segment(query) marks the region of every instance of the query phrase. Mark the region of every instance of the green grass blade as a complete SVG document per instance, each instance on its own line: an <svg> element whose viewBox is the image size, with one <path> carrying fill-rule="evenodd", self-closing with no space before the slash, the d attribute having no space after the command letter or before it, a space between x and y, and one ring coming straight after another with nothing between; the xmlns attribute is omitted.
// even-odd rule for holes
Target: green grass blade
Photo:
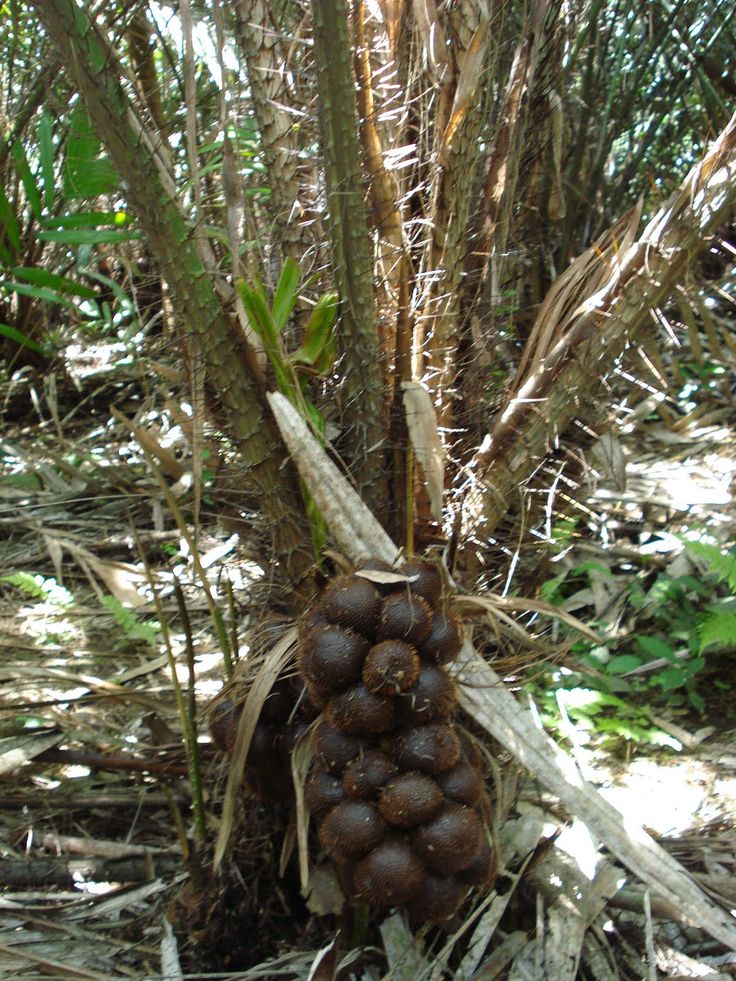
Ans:
<svg viewBox="0 0 736 981"><path fill-rule="evenodd" d="M0 335L9 339L16 343L44 356L48 356L50 353L35 341L17 329L5 324L0 323Z"/></svg>

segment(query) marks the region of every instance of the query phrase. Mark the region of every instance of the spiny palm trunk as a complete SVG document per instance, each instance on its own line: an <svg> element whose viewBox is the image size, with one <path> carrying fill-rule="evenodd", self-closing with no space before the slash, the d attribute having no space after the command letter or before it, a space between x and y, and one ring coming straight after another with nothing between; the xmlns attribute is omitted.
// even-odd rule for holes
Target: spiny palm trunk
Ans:
<svg viewBox="0 0 736 981"><path fill-rule="evenodd" d="M373 250L365 209L350 44L345 0L312 0L314 35L314 52L320 108L320 123L334 271L341 302L341 321L343 393L343 419L348 430L348 440L353 476L364 499L379 514L386 507L386 484L383 468L386 449L386 389L375 320L373 276L374 272Z"/></svg>
<svg viewBox="0 0 736 981"><path fill-rule="evenodd" d="M302 508L288 473L281 469L284 454L271 417L265 410L254 355L225 314L206 265L174 196L172 182L151 139L141 125L120 82L123 73L108 43L73 0L44 0L35 4L68 72L73 79L125 185L127 196L169 285L178 320L190 334L207 367L208 383L221 407L226 426L247 469L248 489L257 501L273 537L274 552L292 582L298 582L311 563Z"/></svg>
<svg viewBox="0 0 736 981"><path fill-rule="evenodd" d="M307 249L315 244L318 237L313 220L308 228L302 211L312 208L312 184L303 173L305 164L300 158L299 134L304 128L304 119L292 104L292 95L287 81L289 70L285 48L276 18L274 5L265 0L241 0L237 3L238 29L236 37L245 56L249 82L271 194L269 207L274 223L272 240L281 258L291 257L297 261L302 260Z"/></svg>

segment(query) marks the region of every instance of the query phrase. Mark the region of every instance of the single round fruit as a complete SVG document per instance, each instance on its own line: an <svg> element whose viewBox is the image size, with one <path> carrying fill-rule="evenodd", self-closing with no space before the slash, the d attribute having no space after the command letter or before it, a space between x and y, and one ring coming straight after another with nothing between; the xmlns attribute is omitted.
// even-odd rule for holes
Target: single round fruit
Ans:
<svg viewBox="0 0 736 981"><path fill-rule="evenodd" d="M414 559L406 561L400 568L401 573L415 579L409 584L411 592L425 599L431 606L435 606L440 602L442 589L442 577L436 566Z"/></svg>
<svg viewBox="0 0 736 981"><path fill-rule="evenodd" d="M377 558L367 558L360 561L356 567L356 572L360 571L395 574L396 570L390 562ZM370 581L382 596L394 591L400 587L405 586L404 582L378 582L369 578L368 581Z"/></svg>
<svg viewBox="0 0 736 981"><path fill-rule="evenodd" d="M449 918L456 912L468 890L468 885L461 882L454 876L438 876L429 872L426 878L425 883L420 896L409 904L407 911L411 920L420 923L439 923Z"/></svg>
<svg viewBox="0 0 736 981"><path fill-rule="evenodd" d="M386 784L381 792L378 808L381 815L392 825L402 828L410 828L428 821L440 811L444 802L442 791L434 779L425 774L417 772L409 772L396 777Z"/></svg>
<svg viewBox="0 0 736 981"><path fill-rule="evenodd" d="M258 799L265 803L274 803L289 800L293 793L293 786L290 768L286 758L282 757L272 761L272 767L268 770L255 770L247 766L245 770L245 785Z"/></svg>
<svg viewBox="0 0 736 981"><path fill-rule="evenodd" d="M307 678L305 680L305 687L307 694L307 701L317 710L315 717L321 713L326 707L327 703L334 693L332 690ZM307 713L310 711L307 706Z"/></svg>
<svg viewBox="0 0 736 981"><path fill-rule="evenodd" d="M469 865L457 874L458 879L466 885L476 887L488 885L494 881L497 872L494 851L485 837L480 849Z"/></svg>
<svg viewBox="0 0 736 981"><path fill-rule="evenodd" d="M306 612L301 619L299 623L299 631L300 637L306 636L309 631L316 627L330 626L330 622L323 607L319 603Z"/></svg>
<svg viewBox="0 0 736 981"><path fill-rule="evenodd" d="M458 729L458 736L463 754L472 767L478 771L481 775L485 774L486 770L484 757L477 740L464 729Z"/></svg>
<svg viewBox="0 0 736 981"><path fill-rule="evenodd" d="M317 821L321 820L325 815L344 799L344 794L341 787L341 780L320 767L314 767L311 772L305 785L305 801L310 811Z"/></svg>
<svg viewBox="0 0 736 981"><path fill-rule="evenodd" d="M420 894L426 879L425 867L409 845L405 841L398 839L389 839L379 845L357 864L353 876L353 884L355 897L364 901L373 907L384 908L403 905Z"/></svg>
<svg viewBox="0 0 736 981"><path fill-rule="evenodd" d="M435 818L415 830L411 841L417 853L430 871L441 875L459 872L470 864L480 851L484 837L483 828L477 814L470 808L454 802L447 802Z"/></svg>
<svg viewBox="0 0 736 981"><path fill-rule="evenodd" d="M460 744L452 726L447 723L439 722L402 731L396 734L390 742L389 752L403 770L418 770L431 774L437 774L450 769L456 764L460 756Z"/></svg>
<svg viewBox="0 0 736 981"><path fill-rule="evenodd" d="M362 740L338 731L331 724L324 720L318 724L312 737L312 747L315 754L329 772L335 775L342 775L347 765L359 756L366 747L366 743Z"/></svg>
<svg viewBox="0 0 736 981"><path fill-rule="evenodd" d="M440 664L445 664L455 659L461 650L463 639L461 621L455 615L436 610L433 616L429 634L420 646L420 653L422 657Z"/></svg>
<svg viewBox="0 0 736 981"><path fill-rule="evenodd" d="M387 829L384 821L377 812L375 805L367 801L351 800L343 800L326 815L319 828L319 839L327 854L334 859L356 858L366 854L384 838Z"/></svg>
<svg viewBox="0 0 736 981"><path fill-rule="evenodd" d="M239 721L243 708L243 703L235 705L228 699L223 699L213 706L210 716L209 728L212 741L217 749L230 755L233 750L237 734Z"/></svg>
<svg viewBox="0 0 736 981"><path fill-rule="evenodd" d="M386 640L372 647L365 659L362 671L363 681L371 692L386 695L394 695L411 687L419 679L420 667L420 660L415 647L403 641L397 640Z"/></svg>
<svg viewBox="0 0 736 981"><path fill-rule="evenodd" d="M427 602L419 596L415 596L406 590L390 594L384 598L379 608L376 636L377 640L392 639L400 639L419 647L428 636L431 630L432 612Z"/></svg>
<svg viewBox="0 0 736 981"><path fill-rule="evenodd" d="M328 720L336 729L351 736L372 735L383 732L390 728L393 718L393 699L371 693L364 684L360 683L331 698L327 706L326 712Z"/></svg>
<svg viewBox="0 0 736 981"><path fill-rule="evenodd" d="M273 767L279 730L275 727L259 721L254 728L246 759L247 765L256 770L266 772Z"/></svg>
<svg viewBox="0 0 736 981"><path fill-rule="evenodd" d="M314 627L301 640L299 663L302 674L309 680L337 692L360 679L364 660L369 648L368 641L355 631L335 626Z"/></svg>
<svg viewBox="0 0 736 981"><path fill-rule="evenodd" d="M375 797L386 782L397 774L398 769L395 763L384 753L378 750L369 750L349 764L343 775L342 782L342 790L349 798L364 799L370 799Z"/></svg>
<svg viewBox="0 0 736 981"><path fill-rule="evenodd" d="M439 775L437 781L446 797L466 805L475 806L479 799L483 790L483 782L478 772L467 760L463 755L458 763L451 769Z"/></svg>
<svg viewBox="0 0 736 981"><path fill-rule="evenodd" d="M298 742L308 729L310 724L309 720L299 715L285 725L283 732L283 738L284 748L288 756L293 752Z"/></svg>
<svg viewBox="0 0 736 981"><path fill-rule="evenodd" d="M275 684L266 698L261 710L260 719L265 722L277 724L286 722L294 709L295 699L288 682L284 679L280 679Z"/></svg>
<svg viewBox="0 0 736 981"><path fill-rule="evenodd" d="M326 704L327 699L320 690L315 692L316 698L322 702L322 707L318 706L310 693L310 689L314 687L312 682L308 687L303 681L301 677L297 675L298 684L295 688L296 694L296 703L299 714L308 721L312 721L318 717Z"/></svg>
<svg viewBox="0 0 736 981"><path fill-rule="evenodd" d="M451 715L457 705L457 697L455 685L442 667L425 662L422 666L417 680L414 685L396 699L396 724L409 726L425 724L447 718Z"/></svg>
<svg viewBox="0 0 736 981"><path fill-rule="evenodd" d="M365 634L372 634L380 600L380 594L377 588L365 578L350 576L342 576L332 580L323 593L320 604L331 623L358 631Z"/></svg>

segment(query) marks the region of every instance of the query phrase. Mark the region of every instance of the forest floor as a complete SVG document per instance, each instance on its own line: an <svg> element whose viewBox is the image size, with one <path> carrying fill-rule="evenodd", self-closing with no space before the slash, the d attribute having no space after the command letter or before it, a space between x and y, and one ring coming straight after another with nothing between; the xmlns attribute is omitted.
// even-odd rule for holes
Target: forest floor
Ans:
<svg viewBox="0 0 736 981"><path fill-rule="evenodd" d="M174 934L165 913L186 902L190 793L169 655L161 642L160 622L167 625L177 679L196 696L209 833L217 832L225 767L209 747L205 707L221 686L226 671L201 572L224 614L226 629L243 658L251 595L265 571L217 516L223 510L213 483L217 448L209 459L196 546L201 571L160 487L163 478L188 521L192 519L190 465L191 416L164 395L168 369L114 345L82 346L72 354L69 373L22 374L0 388L4 412L0 464L0 976L6 978L334 977L333 952L314 957L334 937L334 920L321 921L305 909L290 920L292 885L284 884L281 911L239 942L252 959L231 963L194 928ZM702 411L650 419L645 403L609 443L588 492L575 538L559 554L552 573L567 584L563 604L585 621L645 636L654 623L650 609L631 612L631 582L658 574L683 575L681 532L707 526L724 546L733 542L734 406L715 399ZM736 665L732 649L708 661L699 684L706 711L666 701L611 714L619 725L607 734L590 714L576 713L572 696L542 696L519 675L508 680L522 699L534 701L546 722L556 711L556 732L584 775L632 822L645 825L725 909L736 909ZM530 778L519 778L506 837L537 827L530 840L539 855L517 889L518 901L476 960L441 961L441 931L422 938L424 959L412 969L395 954L390 932L340 976L362 978L466 977L540 981L534 936L568 855L579 869L596 868L598 843ZM599 959L589 951L578 976L582 978L705 978L714 981L736 976L736 957L622 873L622 887L588 925ZM267 887L281 893L277 880L266 877ZM154 582L159 608L150 603ZM190 625L182 623L182 597Z"/></svg>

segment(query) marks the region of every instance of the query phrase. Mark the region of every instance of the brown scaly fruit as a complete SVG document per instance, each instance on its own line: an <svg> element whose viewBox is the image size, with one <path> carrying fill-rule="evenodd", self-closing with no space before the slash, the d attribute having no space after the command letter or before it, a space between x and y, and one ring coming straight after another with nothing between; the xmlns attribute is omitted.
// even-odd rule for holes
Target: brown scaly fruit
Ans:
<svg viewBox="0 0 736 981"><path fill-rule="evenodd" d="M341 732L352 736L373 735L386 731L392 724L394 708L392 699L372 693L363 683L351 687L330 699L326 711L327 717L332 726Z"/></svg>
<svg viewBox="0 0 736 981"><path fill-rule="evenodd" d="M242 703L237 705L233 704L229 699L223 698L213 706L210 713L209 727L212 741L219 751L232 755L237 735L238 726L243 707Z"/></svg>
<svg viewBox="0 0 736 981"><path fill-rule="evenodd" d="M368 750L347 766L342 778L342 790L348 797L358 799L373 799L388 780L394 777L398 771L396 764L384 753L378 750Z"/></svg>
<svg viewBox="0 0 736 981"><path fill-rule="evenodd" d="M470 806L475 806L478 802L483 791L483 782L479 773L467 760L463 755L458 763L450 770L438 775L437 781L445 796L460 803Z"/></svg>
<svg viewBox="0 0 736 981"><path fill-rule="evenodd" d="M305 786L305 801L312 815L319 821L331 810L345 798L340 779L320 767L313 767Z"/></svg>
<svg viewBox="0 0 736 981"><path fill-rule="evenodd" d="M431 774L438 774L453 767L460 758L460 745L453 727L444 721L401 731L392 737L388 745L388 751L402 770L418 770Z"/></svg>
<svg viewBox="0 0 736 981"><path fill-rule="evenodd" d="M394 695L411 687L418 680L420 671L420 661L416 648L406 642L398 640L385 640L371 648L363 664L362 675L363 681L370 691L384 695Z"/></svg>
<svg viewBox="0 0 736 981"><path fill-rule="evenodd" d="M456 687L443 668L430 663L423 663L417 681L396 699L395 717L397 725L410 726L425 724L447 718L454 712L457 702Z"/></svg>
<svg viewBox="0 0 736 981"><path fill-rule="evenodd" d="M341 776L347 766L368 748L366 741L338 731L325 720L319 723L312 736L312 747L315 754L330 773Z"/></svg>
<svg viewBox="0 0 736 981"><path fill-rule="evenodd" d="M419 596L414 596L406 590L394 593L384 598L380 606L376 631L376 640L393 639L403 640L418 647L426 640L430 633L432 624L432 611L428 603Z"/></svg>
<svg viewBox="0 0 736 981"><path fill-rule="evenodd" d="M480 849L469 865L457 874L457 879L469 887L480 887L492 883L496 876L496 864L494 852L485 837Z"/></svg>
<svg viewBox="0 0 736 981"><path fill-rule="evenodd" d="M328 618L333 624L353 629L367 635L371 635L375 624L380 598L380 594L377 588L365 578L350 576L342 576L335 579L327 586L322 595L320 605Z"/></svg>
<svg viewBox="0 0 736 981"><path fill-rule="evenodd" d="M403 829L414 827L431 819L438 814L444 803L444 795L435 780L425 774L417 772L408 772L390 780L382 790L378 806L379 812L390 824Z"/></svg>
<svg viewBox="0 0 736 981"><path fill-rule="evenodd" d="M386 835L387 825L372 802L346 799L341 802L326 815L319 827L319 840L329 856L337 860L361 857L380 843Z"/></svg>
<svg viewBox="0 0 736 981"><path fill-rule="evenodd" d="M482 847L484 836L482 824L477 814L469 807L453 802L448 802L432 820L416 829L412 837L412 844L416 852L431 872L441 875L459 872L472 862Z"/></svg>
<svg viewBox="0 0 736 981"><path fill-rule="evenodd" d="M439 923L454 915L468 891L468 885L460 881L454 876L439 876L429 872L426 878L425 883L420 896L408 905L407 911L410 919L417 923Z"/></svg>
<svg viewBox="0 0 736 981"><path fill-rule="evenodd" d="M406 561L399 570L402 574L414 578L409 587L413 593L422 597L432 606L437 606L441 599L443 581L440 573L436 566L414 559Z"/></svg>
<svg viewBox="0 0 736 981"><path fill-rule="evenodd" d="M261 710L260 719L265 722L275 724L281 724L287 722L295 707L295 698L288 681L280 678L275 684L266 698Z"/></svg>
<svg viewBox="0 0 736 981"><path fill-rule="evenodd" d="M455 659L461 650L463 639L461 622L459 618L453 614L438 609L433 615L429 633L420 646L419 652L422 657L440 664L446 664Z"/></svg>
<svg viewBox="0 0 736 981"><path fill-rule="evenodd" d="M426 879L426 869L412 849L404 840L391 838L384 841L358 863L353 874L353 885L355 897L376 908L384 908L403 905L420 895Z"/></svg>
<svg viewBox="0 0 736 981"><path fill-rule="evenodd" d="M364 660L369 648L369 643L363 636L350 629L334 626L312 628L300 639L299 668L306 682L311 682L323 688L339 691L360 679Z"/></svg>

